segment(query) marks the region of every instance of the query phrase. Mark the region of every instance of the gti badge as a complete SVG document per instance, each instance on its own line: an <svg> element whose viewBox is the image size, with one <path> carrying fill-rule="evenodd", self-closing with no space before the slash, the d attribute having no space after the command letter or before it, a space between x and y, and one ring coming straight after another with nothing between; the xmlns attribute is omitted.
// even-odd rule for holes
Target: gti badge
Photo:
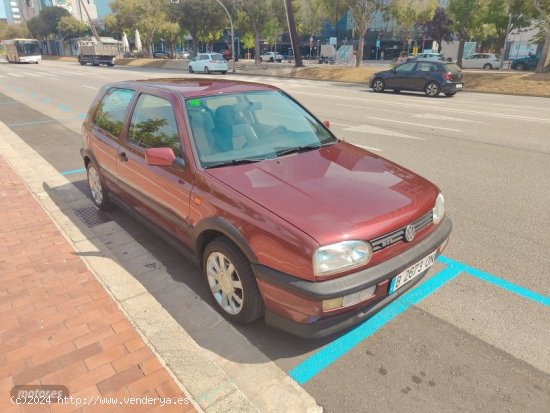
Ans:
<svg viewBox="0 0 550 413"><path fill-rule="evenodd" d="M414 239L415 235L415 229L413 225L408 225L405 230L405 238L407 242L411 242Z"/></svg>

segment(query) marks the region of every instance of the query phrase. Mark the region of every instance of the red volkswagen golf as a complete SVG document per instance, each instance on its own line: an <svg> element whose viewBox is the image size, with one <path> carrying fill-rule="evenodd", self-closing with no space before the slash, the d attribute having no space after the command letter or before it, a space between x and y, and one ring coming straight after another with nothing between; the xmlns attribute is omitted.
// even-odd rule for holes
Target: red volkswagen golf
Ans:
<svg viewBox="0 0 550 413"><path fill-rule="evenodd" d="M247 323L264 316L267 323L297 335L308 337L322 337L347 328L369 317L410 288L424 276L446 244L451 230L451 220L445 216L444 199L437 187L418 175L385 159L336 138L329 129L295 100L277 88L268 85L231 81L164 79L116 83L103 87L92 105L83 126L83 158L93 201L100 209L106 209L114 202L140 217L163 237L192 256L202 270L216 308L230 321Z"/></svg>

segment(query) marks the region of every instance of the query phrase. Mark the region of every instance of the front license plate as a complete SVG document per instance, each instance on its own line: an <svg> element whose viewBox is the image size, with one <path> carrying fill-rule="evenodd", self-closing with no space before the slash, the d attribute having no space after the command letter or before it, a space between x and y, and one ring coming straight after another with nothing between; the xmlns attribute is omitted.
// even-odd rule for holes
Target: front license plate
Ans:
<svg viewBox="0 0 550 413"><path fill-rule="evenodd" d="M415 278L420 274L429 268L434 264L436 254L436 250L434 252L427 256L423 259L408 268L392 279L390 286L390 290L389 294L391 294Z"/></svg>
<svg viewBox="0 0 550 413"><path fill-rule="evenodd" d="M463 85L461 84L457 84L455 85L456 89L462 89L463 87Z"/></svg>

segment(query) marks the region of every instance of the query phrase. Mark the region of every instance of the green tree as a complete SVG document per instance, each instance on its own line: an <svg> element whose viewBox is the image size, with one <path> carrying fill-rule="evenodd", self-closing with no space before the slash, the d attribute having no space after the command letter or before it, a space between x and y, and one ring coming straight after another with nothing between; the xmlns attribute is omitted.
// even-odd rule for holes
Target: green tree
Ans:
<svg viewBox="0 0 550 413"><path fill-rule="evenodd" d="M164 8L167 3L163 0L116 0L111 4L111 8L116 16L117 20L123 28L130 29L138 29L143 42L150 56L152 56L152 49L153 41L157 33L166 22L168 18Z"/></svg>
<svg viewBox="0 0 550 413"><path fill-rule="evenodd" d="M448 6L449 13L454 22L453 24L453 28L459 39L459 47L458 52L457 63L461 68L464 49L464 45L465 41L470 39L479 22L479 17L481 13L482 5L483 0L450 0L449 7Z"/></svg>
<svg viewBox="0 0 550 413"><path fill-rule="evenodd" d="M393 0L389 6L388 9L391 15L395 18L396 22L402 26L407 37L412 38L417 37L413 34L414 29L425 27L428 21L433 17L438 6L438 0Z"/></svg>
<svg viewBox="0 0 550 413"><path fill-rule="evenodd" d="M83 36L90 33L89 26L71 16L63 16L59 21L57 28L57 32L62 38L66 40Z"/></svg>
<svg viewBox="0 0 550 413"><path fill-rule="evenodd" d="M548 63L550 44L550 0L533 0L533 5L538 13L540 14L540 18L545 26L545 31L543 47L536 69L536 73L542 73L548 70Z"/></svg>
<svg viewBox="0 0 550 413"><path fill-rule="evenodd" d="M175 57L175 50L176 44L181 37L182 33L181 27L180 27L179 23L175 22L166 21L160 28L159 33L158 31L159 36L169 43L172 57Z"/></svg>
<svg viewBox="0 0 550 413"><path fill-rule="evenodd" d="M476 31L474 29L474 34L479 38L486 41L491 48L495 50L504 49L507 36L512 30L529 26L533 17L533 9L532 4L523 0L485 0L482 6L478 20L478 26L480 30Z"/></svg>
<svg viewBox="0 0 550 413"><path fill-rule="evenodd" d="M240 9L247 17L251 30L254 35L255 43L254 50L255 48L255 62L260 63L260 56L261 52L260 47L260 40L261 34L268 22L273 18L272 9L269 1L247 0L243 0L240 4Z"/></svg>
<svg viewBox="0 0 550 413"><path fill-rule="evenodd" d="M214 35L218 34L225 28L229 26L226 15L222 7L215 0L184 0L177 4L171 4L169 14L170 20L179 22L181 28L187 30L192 38L192 52L196 56L198 48L198 40L208 41L214 38Z"/></svg>
<svg viewBox="0 0 550 413"><path fill-rule="evenodd" d="M441 52L442 45L443 41L450 43L453 39L453 32L452 28L453 22L447 13L444 7L438 7L436 10L432 19L427 22L425 26L425 30L426 34L438 43L438 52Z"/></svg>
<svg viewBox="0 0 550 413"><path fill-rule="evenodd" d="M343 2L347 7L353 18L354 22L354 26L358 33L359 37L359 41L356 62L356 67L360 67L363 59L363 54L364 44L369 22L375 13L384 7L384 0L343 0Z"/></svg>
<svg viewBox="0 0 550 413"><path fill-rule="evenodd" d="M14 24L0 23L0 40L7 39L21 38L25 38L32 37L27 27L27 23L21 22L23 23Z"/></svg>
<svg viewBox="0 0 550 413"><path fill-rule="evenodd" d="M69 17L70 13L66 9L59 7L46 7L40 11L39 15L28 20L27 24L30 32L36 38L46 39L58 35L58 24L62 17Z"/></svg>

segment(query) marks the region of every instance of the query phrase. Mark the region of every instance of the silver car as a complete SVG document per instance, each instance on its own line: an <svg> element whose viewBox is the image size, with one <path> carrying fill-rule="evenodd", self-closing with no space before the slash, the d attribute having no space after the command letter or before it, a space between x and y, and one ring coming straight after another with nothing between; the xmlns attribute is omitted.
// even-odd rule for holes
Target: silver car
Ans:
<svg viewBox="0 0 550 413"><path fill-rule="evenodd" d="M228 64L221 53L199 53L189 64L188 69L190 73L200 72L208 74L212 72L219 72L222 74L226 74L228 70Z"/></svg>

